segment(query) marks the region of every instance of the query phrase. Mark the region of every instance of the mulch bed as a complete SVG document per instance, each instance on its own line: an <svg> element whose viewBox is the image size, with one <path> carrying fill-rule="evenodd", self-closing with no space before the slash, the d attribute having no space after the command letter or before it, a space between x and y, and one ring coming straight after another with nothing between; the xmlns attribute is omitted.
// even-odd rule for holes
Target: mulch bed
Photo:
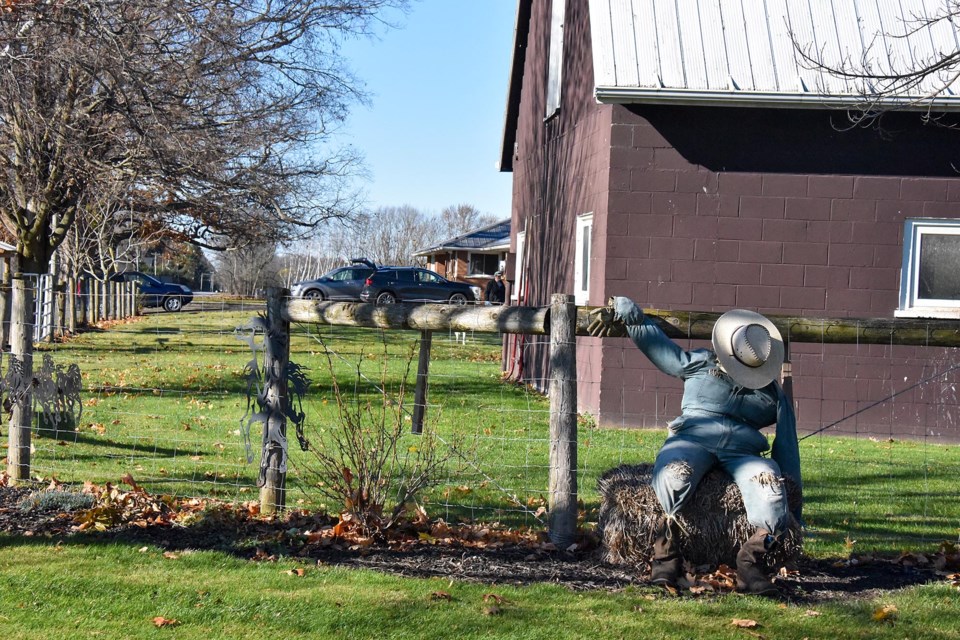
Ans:
<svg viewBox="0 0 960 640"><path fill-rule="evenodd" d="M574 590L618 591L632 585L642 587L647 585L645 578L629 568L604 562L604 550L586 540L573 552L555 550L548 544L532 542L536 536L515 540L493 536L488 543L451 540L440 541L427 535L401 545L380 541L368 541L363 544L313 543L303 533L329 527L337 522L326 517L294 512L281 519L264 518L239 510L215 510L187 525L128 523L99 530L76 531L76 514L35 508L25 511L19 505L30 489L0 486L0 536L28 539L45 538L82 544L84 540L108 540L139 545L152 544L168 550L216 550L257 561L293 560L312 564L365 568L403 576L422 578L438 577L491 584L527 585L537 583L559 584ZM866 558L835 560L801 559L797 572L776 578L783 595L788 601L813 603L848 598L871 599L895 589L943 580L945 572L901 559ZM700 596L710 596L709 589Z"/></svg>

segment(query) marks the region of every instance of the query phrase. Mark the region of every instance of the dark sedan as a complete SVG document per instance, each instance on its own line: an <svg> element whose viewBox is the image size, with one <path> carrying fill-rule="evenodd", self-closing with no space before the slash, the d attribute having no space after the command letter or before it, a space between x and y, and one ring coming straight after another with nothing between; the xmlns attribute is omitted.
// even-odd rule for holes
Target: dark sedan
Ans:
<svg viewBox="0 0 960 640"><path fill-rule="evenodd" d="M113 275L110 279L117 282L133 282L137 284L143 306L150 307L161 307L167 311L179 311L193 300L193 293L191 289L183 285L163 282L153 277L138 271L127 271Z"/></svg>
<svg viewBox="0 0 960 640"><path fill-rule="evenodd" d="M379 269L367 279L360 296L361 300L381 304L391 304L397 302L444 302L461 305L474 302L479 298L479 288L463 283L448 280L436 273L419 267L391 267Z"/></svg>

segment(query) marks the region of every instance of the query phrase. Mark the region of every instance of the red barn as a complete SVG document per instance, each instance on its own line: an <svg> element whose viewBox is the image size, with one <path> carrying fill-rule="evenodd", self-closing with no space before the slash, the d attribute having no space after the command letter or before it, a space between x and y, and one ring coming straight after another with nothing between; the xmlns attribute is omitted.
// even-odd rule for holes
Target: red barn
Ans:
<svg viewBox="0 0 960 640"><path fill-rule="evenodd" d="M960 317L960 131L940 125L958 123L960 87L946 86L953 78L926 77L912 92L884 97L877 106L892 109L877 120L855 122L871 86L854 78L837 77L797 54L803 49L829 66L863 62L881 73L956 50L959 37L953 22L918 23L944 6L933 1L810 4L794 0L679 2L668 0L520 0L500 168L513 173L512 236L507 274L521 303L547 305L552 292L573 293L579 304L602 305L610 295L627 295L646 307L719 312L736 307L772 314L824 317ZM842 418L950 365L950 351L887 346L795 345L791 348L800 428L811 429ZM608 424L661 426L679 411L680 385L655 371L627 340L579 339L579 409ZM948 389L956 377L948 374L931 385L923 385L837 429L936 436L956 427L938 414L957 404ZM526 346L515 374L546 388L546 345Z"/></svg>

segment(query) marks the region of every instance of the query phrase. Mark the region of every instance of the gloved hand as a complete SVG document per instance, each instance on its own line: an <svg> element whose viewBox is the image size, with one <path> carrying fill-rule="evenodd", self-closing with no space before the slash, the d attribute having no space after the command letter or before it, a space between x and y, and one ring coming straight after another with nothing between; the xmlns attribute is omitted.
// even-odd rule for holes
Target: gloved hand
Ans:
<svg viewBox="0 0 960 640"><path fill-rule="evenodd" d="M607 306L598 308L591 311L590 314L593 318L588 326L588 331L591 336L598 337L608 337L615 334L622 335L623 331L624 323L618 316L613 307L614 303L614 298L610 297L607 302Z"/></svg>

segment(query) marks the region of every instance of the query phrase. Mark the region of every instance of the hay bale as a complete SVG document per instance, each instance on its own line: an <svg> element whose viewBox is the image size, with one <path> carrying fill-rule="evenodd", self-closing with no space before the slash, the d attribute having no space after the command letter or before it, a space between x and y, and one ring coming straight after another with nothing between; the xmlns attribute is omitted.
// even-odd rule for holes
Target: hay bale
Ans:
<svg viewBox="0 0 960 640"><path fill-rule="evenodd" d="M629 564L645 570L651 562L656 523L663 517L663 511L650 484L653 466L649 464L619 466L605 473L598 481L601 503L598 526L600 537L606 549L606 560L615 564ZM736 552L756 529L747 520L739 489L728 473L716 468L705 476L689 501L676 516L686 535L682 536L681 553L691 567L715 567L721 564L735 566ZM768 564L772 570L795 563L802 549L802 531L793 516L779 546L768 555ZM787 479L788 501L792 508L802 500L801 493L793 482Z"/></svg>

